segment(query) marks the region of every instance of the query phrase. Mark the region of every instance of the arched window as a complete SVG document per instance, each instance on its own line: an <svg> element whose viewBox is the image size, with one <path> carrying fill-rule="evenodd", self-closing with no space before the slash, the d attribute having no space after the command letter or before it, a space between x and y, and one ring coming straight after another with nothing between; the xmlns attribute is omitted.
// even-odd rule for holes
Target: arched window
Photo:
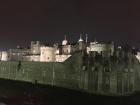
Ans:
<svg viewBox="0 0 140 105"><path fill-rule="evenodd" d="M46 58L49 60L49 57Z"/></svg>
<svg viewBox="0 0 140 105"><path fill-rule="evenodd" d="M91 70L94 71L94 67L91 67Z"/></svg>
<svg viewBox="0 0 140 105"><path fill-rule="evenodd" d="M82 67L83 72L84 71L86 70L86 66L84 64Z"/></svg>

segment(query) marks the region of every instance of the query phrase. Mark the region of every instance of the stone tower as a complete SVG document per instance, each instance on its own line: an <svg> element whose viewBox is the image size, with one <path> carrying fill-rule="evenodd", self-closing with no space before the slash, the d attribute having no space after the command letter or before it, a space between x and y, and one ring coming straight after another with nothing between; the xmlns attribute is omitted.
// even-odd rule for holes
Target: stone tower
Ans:
<svg viewBox="0 0 140 105"><path fill-rule="evenodd" d="M35 41L31 41L31 54L36 55L40 54L40 42L39 41L33 42Z"/></svg>

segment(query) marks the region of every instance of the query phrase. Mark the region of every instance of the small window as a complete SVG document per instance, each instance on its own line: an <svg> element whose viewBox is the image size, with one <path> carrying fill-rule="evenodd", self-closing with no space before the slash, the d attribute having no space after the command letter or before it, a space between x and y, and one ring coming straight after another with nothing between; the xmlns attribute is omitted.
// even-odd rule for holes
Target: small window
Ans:
<svg viewBox="0 0 140 105"><path fill-rule="evenodd" d="M93 67L91 69L93 72L95 68Z"/></svg>
<svg viewBox="0 0 140 105"><path fill-rule="evenodd" d="M85 71L86 70L86 66L82 66L82 70Z"/></svg>

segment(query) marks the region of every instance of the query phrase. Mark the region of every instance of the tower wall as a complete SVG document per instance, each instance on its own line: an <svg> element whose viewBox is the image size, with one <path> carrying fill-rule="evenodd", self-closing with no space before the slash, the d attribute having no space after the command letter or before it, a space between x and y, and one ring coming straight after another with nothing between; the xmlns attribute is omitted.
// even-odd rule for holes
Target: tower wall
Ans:
<svg viewBox="0 0 140 105"><path fill-rule="evenodd" d="M43 62L55 62L55 49L52 47L41 47L40 50L41 50L40 61Z"/></svg>

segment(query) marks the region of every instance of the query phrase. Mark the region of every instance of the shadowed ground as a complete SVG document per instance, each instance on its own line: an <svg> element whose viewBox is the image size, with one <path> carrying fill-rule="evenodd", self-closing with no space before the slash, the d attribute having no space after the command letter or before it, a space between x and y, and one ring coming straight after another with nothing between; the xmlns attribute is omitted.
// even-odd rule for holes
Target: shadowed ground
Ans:
<svg viewBox="0 0 140 105"><path fill-rule="evenodd" d="M140 105L140 95L136 95L124 97L118 97L104 96L89 94L72 90L61 88L54 87L50 86L38 85L30 84L21 82L17 82L6 80L0 80L0 105Z"/></svg>

